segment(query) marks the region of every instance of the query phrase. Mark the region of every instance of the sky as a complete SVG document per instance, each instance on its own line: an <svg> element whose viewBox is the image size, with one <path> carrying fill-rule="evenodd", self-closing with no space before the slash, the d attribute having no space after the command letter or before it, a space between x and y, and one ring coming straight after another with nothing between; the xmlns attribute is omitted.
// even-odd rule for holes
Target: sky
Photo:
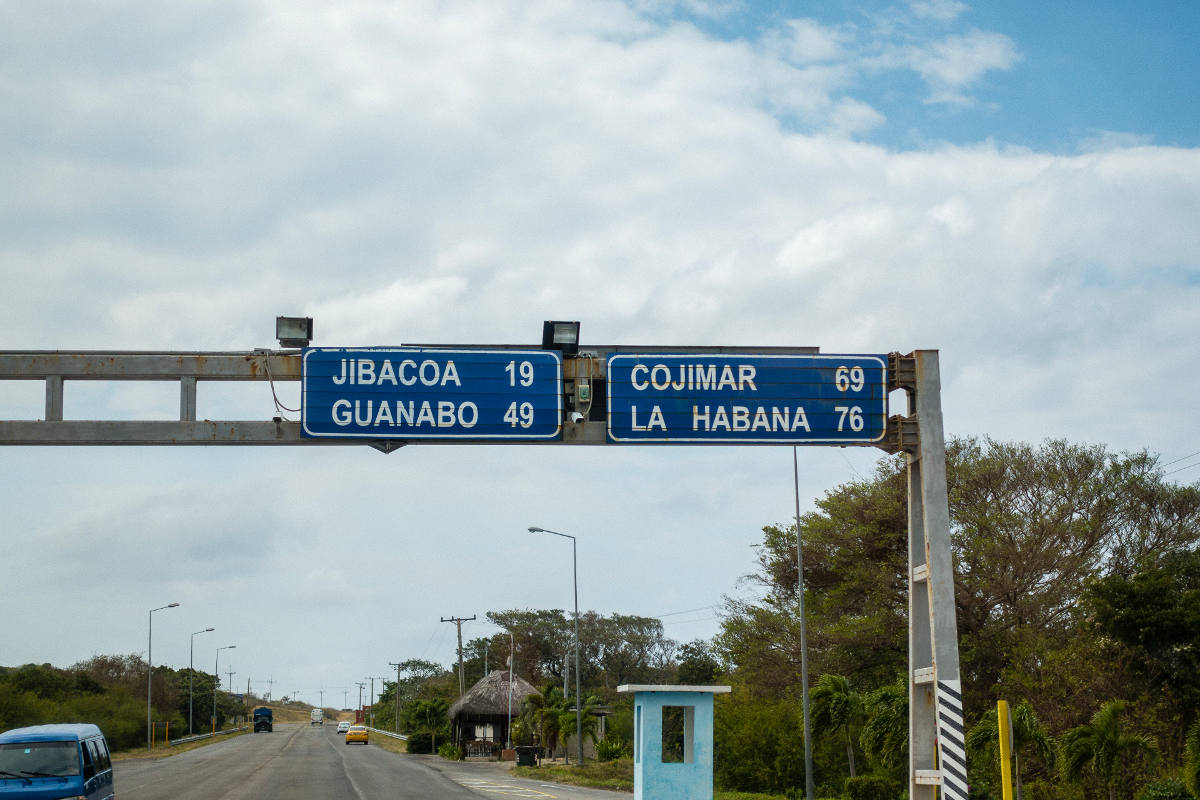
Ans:
<svg viewBox="0 0 1200 800"><path fill-rule="evenodd" d="M582 345L819 347L826 354L939 350L946 434L1034 442L1055 438L1159 455L1170 481L1199 481L1200 195L1200 6L1187 2L891 2L755 3L736 0L618 0L90 2L0 0L0 350L241 351L273 346L275 315L313 316L316 346L539 343L543 319L580 320ZM453 616L466 617L464 639L492 635L488 610L572 607L571 542L526 531L536 525L577 536L581 609L662 617L667 635L681 643L717 633L722 598L748 596L762 526L791 522L795 505L790 447L446 446L411 446L389 455L367 448L0 448L0 562L4 576L0 666L45 661L64 667L97 654L146 653L150 608L180 603L153 615L153 662L177 667L219 662L235 686L339 704L401 660L455 661ZM179 411L174 384L67 383L67 419L172 419ZM880 450L812 447L799 450L800 509L874 469ZM276 413L268 385L200 385L199 418L267 420ZM41 383L0 381L0 419L38 419L44 409ZM294 409L300 390L291 383L280 395Z"/></svg>

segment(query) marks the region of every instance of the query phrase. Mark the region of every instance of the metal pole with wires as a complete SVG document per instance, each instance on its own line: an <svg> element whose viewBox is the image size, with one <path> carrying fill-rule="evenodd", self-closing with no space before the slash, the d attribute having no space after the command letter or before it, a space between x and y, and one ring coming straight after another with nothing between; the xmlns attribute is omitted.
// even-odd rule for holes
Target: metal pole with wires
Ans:
<svg viewBox="0 0 1200 800"><path fill-rule="evenodd" d="M798 587L800 630L803 731L805 759L806 800L814 800L814 784L811 736L810 707L805 606L804 601L805 586L804 581L802 539L801 535L798 478L798 466L797 447L793 445L795 516L797 543Z"/></svg>

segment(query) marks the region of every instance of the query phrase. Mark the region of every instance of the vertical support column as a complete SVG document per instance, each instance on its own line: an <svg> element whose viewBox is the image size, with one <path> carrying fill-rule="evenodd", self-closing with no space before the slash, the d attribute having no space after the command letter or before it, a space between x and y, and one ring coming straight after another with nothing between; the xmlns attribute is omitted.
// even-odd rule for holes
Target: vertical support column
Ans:
<svg viewBox="0 0 1200 800"><path fill-rule="evenodd" d="M180 378L180 421L196 421L196 415L197 378L193 376L186 376Z"/></svg>
<svg viewBox="0 0 1200 800"><path fill-rule="evenodd" d="M63 378L59 376L47 376L45 380L45 421L63 421Z"/></svg>
<svg viewBox="0 0 1200 800"><path fill-rule="evenodd" d="M914 800L933 797L932 785L941 784L943 800L967 800L967 778L952 556L950 539L943 425L940 398L940 374L937 350L916 351L915 409L919 430L919 442L916 456L909 455L910 523L910 740L910 795ZM928 770L928 701L931 688L936 716L936 769ZM913 527L918 518L912 511L919 494L924 564L917 553L918 536ZM920 600L927 601L927 627L922 631L916 619L921 618ZM932 659L932 671L924 664L927 657ZM921 638L927 634L929 643L927 651ZM924 584L924 593L917 588L919 582Z"/></svg>
<svg viewBox="0 0 1200 800"><path fill-rule="evenodd" d="M909 674L909 795L912 800L935 800L936 785L930 779L936 774L937 764L935 755L937 722L934 687L934 670L928 585L928 570L925 552L925 528L921 488L921 463L918 457L908 453L908 501L909 635L908 640Z"/></svg>

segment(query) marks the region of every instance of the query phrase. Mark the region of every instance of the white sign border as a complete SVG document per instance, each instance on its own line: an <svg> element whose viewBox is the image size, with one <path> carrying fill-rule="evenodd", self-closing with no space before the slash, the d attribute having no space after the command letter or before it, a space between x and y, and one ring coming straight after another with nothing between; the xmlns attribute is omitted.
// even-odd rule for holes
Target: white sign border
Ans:
<svg viewBox="0 0 1200 800"><path fill-rule="evenodd" d="M881 441L886 437L888 416L887 357L876 354L859 354L847 353L831 354L809 353L779 354L729 353L722 352L697 353L644 352L640 353L615 353L610 355L606 363L607 417L607 434L609 442L625 444L671 444L728 445L732 444L746 446L783 444L799 446L820 445L844 445L849 446L870 445ZM611 369L613 360L621 358L641 359L650 358L701 359L706 357L721 358L742 358L754 360L783 359L817 359L828 360L852 358L873 360L879 363L881 371L881 383L886 389L881 399L883 428L879 436L870 439L864 438L808 439L798 440L794 438L778 439L759 438L753 439L718 437L652 437L621 438L613 434L612 415Z"/></svg>
<svg viewBox="0 0 1200 800"><path fill-rule="evenodd" d="M303 434L311 438L342 439L449 441L465 440L488 441L523 441L534 442L556 440L562 436L563 397L563 360L560 352L553 350L530 349L514 350L500 350L481 348L437 348L401 347L315 347L305 348L302 359L301 427ZM308 429L307 400L308 383L305 378L307 371L307 359L311 352L332 351L350 353L425 353L448 354L467 353L497 355L549 355L553 357L556 371L558 423L553 433L536 435L520 434L505 435L453 434L421 433L417 434L337 433L313 432Z"/></svg>

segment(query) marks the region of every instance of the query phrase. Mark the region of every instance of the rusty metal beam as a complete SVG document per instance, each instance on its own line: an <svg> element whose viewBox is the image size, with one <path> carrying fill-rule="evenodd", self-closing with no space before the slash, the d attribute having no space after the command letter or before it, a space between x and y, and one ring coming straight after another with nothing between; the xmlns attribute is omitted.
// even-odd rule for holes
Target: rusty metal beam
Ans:
<svg viewBox="0 0 1200 800"><path fill-rule="evenodd" d="M52 351L0 352L0 380L42 380L52 377L68 380L95 380L108 381L131 380L176 380L187 377L203 380L238 381L299 381L301 377L301 357L297 351L263 351L246 352L203 352L189 353L102 351L64 352Z"/></svg>

